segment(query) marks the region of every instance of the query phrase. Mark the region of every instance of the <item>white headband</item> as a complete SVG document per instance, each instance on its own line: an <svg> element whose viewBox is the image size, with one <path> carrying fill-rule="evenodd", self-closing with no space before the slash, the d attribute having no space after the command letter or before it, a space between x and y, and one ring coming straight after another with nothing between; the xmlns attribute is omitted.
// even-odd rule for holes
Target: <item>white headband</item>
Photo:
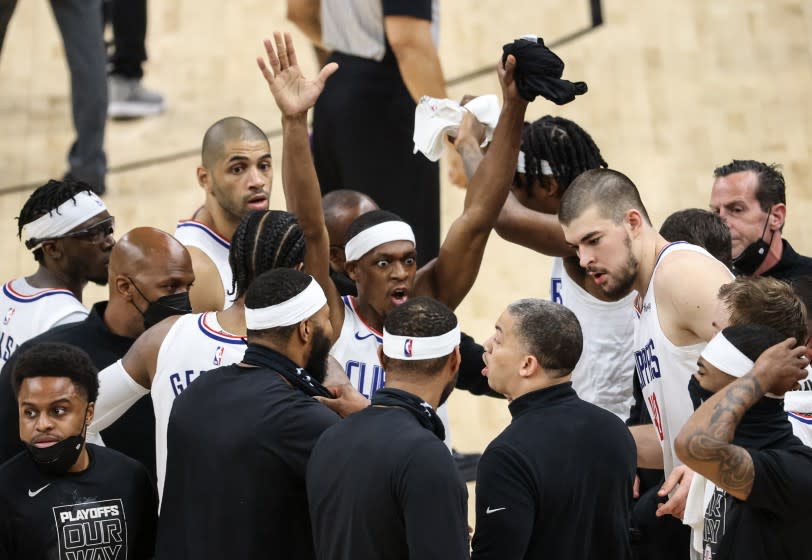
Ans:
<svg viewBox="0 0 812 560"><path fill-rule="evenodd" d="M412 229L406 222L400 221L388 221L373 226L359 233L347 242L345 246L345 256L347 262L356 261L375 248L385 243L401 240L415 242L414 234Z"/></svg>
<svg viewBox="0 0 812 560"><path fill-rule="evenodd" d="M303 291L290 299L281 303L258 309L245 308L245 319L247 330L264 330L272 328L293 325L311 317L323 307L327 302L325 295L317 281L311 277L311 281Z"/></svg>
<svg viewBox="0 0 812 560"><path fill-rule="evenodd" d="M517 172L525 174L526 172L526 157L524 152L520 150L518 155L517 168ZM552 176L553 172L550 165L548 161L544 160L540 160L540 165L541 175L546 176Z"/></svg>
<svg viewBox="0 0 812 560"><path fill-rule="evenodd" d="M384 329L383 344L383 352L388 357L401 360L420 360L437 358L449 355L460 342L460 328L458 324L454 329L442 335L431 337L410 337L392 334Z"/></svg>
<svg viewBox="0 0 812 560"><path fill-rule="evenodd" d="M741 378L752 370L755 363L744 354L720 332L714 336L701 353L701 357L707 362L723 372L737 378ZM767 397L779 399L784 397L770 393L765 393Z"/></svg>
<svg viewBox="0 0 812 560"><path fill-rule="evenodd" d="M22 229L23 241L27 243L32 240L44 240L59 237L68 233L77 226L107 209L103 201L95 194L90 191L82 191L60 205L55 209L24 225ZM27 248L32 251L40 247L42 243Z"/></svg>

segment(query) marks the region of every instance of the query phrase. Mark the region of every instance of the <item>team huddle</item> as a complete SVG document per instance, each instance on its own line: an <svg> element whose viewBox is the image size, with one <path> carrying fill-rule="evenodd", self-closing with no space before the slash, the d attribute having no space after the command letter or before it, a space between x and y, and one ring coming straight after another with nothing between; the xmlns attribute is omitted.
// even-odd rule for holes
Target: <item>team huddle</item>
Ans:
<svg viewBox="0 0 812 560"><path fill-rule="evenodd" d="M338 65L328 63L314 80L302 75L290 35L275 34L258 66L283 117L282 176L286 210L268 210L273 177L270 144L260 128L239 116L220 119L205 132L197 178L206 200L173 234L140 226L115 239L115 218L88 183L52 180L32 193L19 214L19 236L38 264L35 274L5 283L0 299L0 559L426 558L453 559L810 558L803 532L812 519L812 382L808 378L808 305L812 305L812 259L797 254L781 234L786 215L784 178L775 166L743 159L715 169L708 210L680 209L656 230L633 181L608 166L591 136L573 121L549 115L526 124L527 100L516 81L517 56L505 55L497 68L503 103L493 128L466 111L447 149L456 149L469 176L464 208L441 242L438 256L420 267L413 226L366 195L348 189L322 194L311 152L307 116ZM553 258L549 299L507 299L491 336L480 345L465 333L454 312L474 285L492 230L507 240ZM476 527L469 529L465 481L454 462L446 401L455 388L506 401L513 421L483 452L476 473ZM108 286L108 299L85 309L81 294L88 281Z"/></svg>

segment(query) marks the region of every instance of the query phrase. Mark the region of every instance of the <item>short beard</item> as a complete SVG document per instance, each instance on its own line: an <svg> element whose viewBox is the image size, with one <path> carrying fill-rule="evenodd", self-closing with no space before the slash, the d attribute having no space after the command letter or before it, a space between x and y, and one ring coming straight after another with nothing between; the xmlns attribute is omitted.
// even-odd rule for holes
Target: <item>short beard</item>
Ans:
<svg viewBox="0 0 812 560"><path fill-rule="evenodd" d="M631 251L631 240L627 233L624 243L627 250L627 259L625 269L622 276L619 277L615 286L604 290L607 295L612 298L619 298L628 294L633 286L639 270L639 262Z"/></svg>
<svg viewBox="0 0 812 560"><path fill-rule="evenodd" d="M444 405L447 401L454 389L455 389L458 377L458 371L454 376L452 380L448 383L441 394L439 401L438 408Z"/></svg>
<svg viewBox="0 0 812 560"><path fill-rule="evenodd" d="M325 336L323 329L318 329L314 331L310 355L306 364L305 369L309 375L320 383L324 382L326 375L326 362L331 346L331 342L329 338Z"/></svg>

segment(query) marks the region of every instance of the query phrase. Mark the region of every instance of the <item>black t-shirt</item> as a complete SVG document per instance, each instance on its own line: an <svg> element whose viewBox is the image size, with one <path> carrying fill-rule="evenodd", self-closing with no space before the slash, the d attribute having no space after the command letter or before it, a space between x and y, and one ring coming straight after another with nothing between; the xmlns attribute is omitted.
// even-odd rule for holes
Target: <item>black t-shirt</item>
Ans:
<svg viewBox="0 0 812 560"><path fill-rule="evenodd" d="M397 407L380 407L374 406L352 415L324 433L314 448L307 473L307 488L317 557L324 560L389 559L451 560L468 558L467 515L467 491L457 472L448 449L436 435L422 426L410 411Z"/></svg>
<svg viewBox="0 0 812 560"><path fill-rule="evenodd" d="M113 450L87 444L90 464L86 471L55 476L42 473L25 451L0 467L0 558L11 560L72 560L100 558L138 560L153 558L157 513L157 492L146 470L140 463Z"/></svg>
<svg viewBox="0 0 812 560"><path fill-rule="evenodd" d="M134 339L117 335L109 330L103 319L108 302L100 302L93 306L89 315L82 321L54 328L26 342L11 357L0 372L0 463L14 456L24 449L19 437L18 408L11 383L11 375L18 356L32 345L44 342L59 342L71 344L87 352L96 367L101 370L122 358L133 344ZM101 433L105 445L141 462L155 481L155 419L151 397L147 395L140 399L112 425Z"/></svg>
<svg viewBox="0 0 812 560"><path fill-rule="evenodd" d="M762 274L762 276L770 277L782 280L789 280L801 276L812 275L812 258L807 257L799 254L794 250L787 240L782 239L783 249L782 256L779 262Z"/></svg>
<svg viewBox="0 0 812 560"><path fill-rule="evenodd" d="M479 462L476 490L476 532L473 539L472 560L508 560L554 558L573 560L599 558L609 560L630 558L629 525L629 510L636 463L636 448L629 431L615 415L578 398L570 382L526 394L514 400L509 407L514 420L488 447Z"/></svg>
<svg viewBox="0 0 812 560"><path fill-rule="evenodd" d="M167 469L161 507L161 519L155 557L160 560L211 560L286 558L304 560L314 557L305 489L305 470L313 445L325 429L340 421L340 417L312 398L287 384L277 373L265 368L250 368L234 365L211 370L188 387L174 402L169 420Z"/></svg>
<svg viewBox="0 0 812 560"><path fill-rule="evenodd" d="M704 560L734 560L807 560L812 557L812 553L807 532L812 524L812 449L798 443L787 449L747 450L753 459L755 476L752 490L746 501L741 501L716 486L706 511L703 536Z"/></svg>

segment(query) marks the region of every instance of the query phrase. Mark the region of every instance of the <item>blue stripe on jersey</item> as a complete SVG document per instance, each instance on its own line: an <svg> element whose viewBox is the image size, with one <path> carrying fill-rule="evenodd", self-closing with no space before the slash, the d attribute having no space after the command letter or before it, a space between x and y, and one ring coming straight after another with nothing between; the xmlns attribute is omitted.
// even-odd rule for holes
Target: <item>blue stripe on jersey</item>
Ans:
<svg viewBox="0 0 812 560"><path fill-rule="evenodd" d="M28 303L36 301L46 297L57 295L68 295L75 298L74 294L68 290L60 289L49 289L31 296L17 295L11 292L7 284L3 286L3 293L12 300L22 303Z"/></svg>
<svg viewBox="0 0 812 560"><path fill-rule="evenodd" d="M246 345L245 339L241 338L236 339L232 338L227 338L223 336L219 335L211 330L206 328L202 322L204 314L201 314L197 322L199 328L203 334L214 340L225 343L229 344L240 345Z"/></svg>
<svg viewBox="0 0 812 560"><path fill-rule="evenodd" d="M812 416L805 415L801 415L790 412L787 412L788 416L800 422L808 425L812 425Z"/></svg>
<svg viewBox="0 0 812 560"><path fill-rule="evenodd" d="M197 228L205 233L215 241L226 249L230 249L230 244L217 236L204 225L192 222L182 222L177 225L177 228L181 228L188 227Z"/></svg>

